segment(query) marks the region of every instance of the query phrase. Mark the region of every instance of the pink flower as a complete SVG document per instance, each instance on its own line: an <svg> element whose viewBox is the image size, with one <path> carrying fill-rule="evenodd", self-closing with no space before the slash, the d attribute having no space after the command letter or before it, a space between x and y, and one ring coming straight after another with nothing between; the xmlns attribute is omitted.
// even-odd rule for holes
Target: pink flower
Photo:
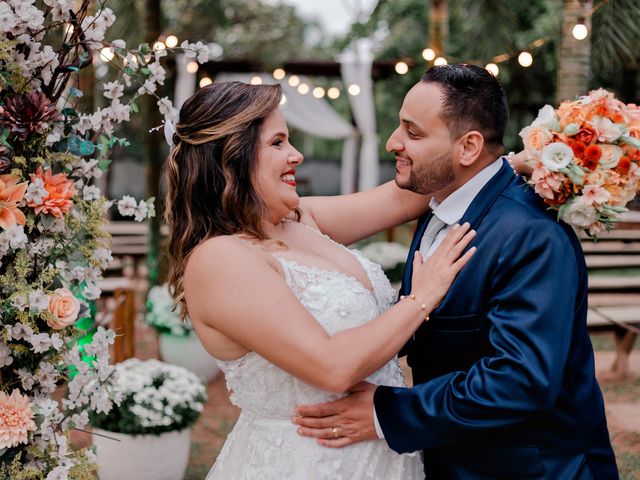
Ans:
<svg viewBox="0 0 640 480"><path fill-rule="evenodd" d="M583 188L582 193L583 202L588 205L593 205L594 203L601 204L605 203L610 200L611 196L610 192L601 186L597 185L588 185Z"/></svg>
<svg viewBox="0 0 640 480"><path fill-rule="evenodd" d="M55 330L60 330L70 325L76 321L80 310L80 302L67 288L58 288L49 296L49 305L48 307L49 313L53 316L48 318L47 322L50 327Z"/></svg>
<svg viewBox="0 0 640 480"><path fill-rule="evenodd" d="M543 198L553 200L556 193L560 192L563 182L561 178L561 175L550 172L544 168L538 168L533 171L531 181L534 185L535 192Z"/></svg>
<svg viewBox="0 0 640 480"><path fill-rule="evenodd" d="M28 397L23 395L15 388L9 397L5 392L0 392L0 449L14 447L22 443L28 443L28 432L36 430L36 425L33 419L34 415L30 408L31 404Z"/></svg>

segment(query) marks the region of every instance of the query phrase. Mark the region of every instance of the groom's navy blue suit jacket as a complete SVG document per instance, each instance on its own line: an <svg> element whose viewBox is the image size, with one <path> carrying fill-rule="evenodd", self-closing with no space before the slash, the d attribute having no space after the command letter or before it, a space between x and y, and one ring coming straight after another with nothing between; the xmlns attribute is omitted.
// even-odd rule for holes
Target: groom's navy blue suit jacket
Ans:
<svg viewBox="0 0 640 480"><path fill-rule="evenodd" d="M587 304L587 272L580 244L570 227L556 220L536 194L520 180L506 163L476 197L460 222L468 221L477 232L477 252L457 277L444 300L406 347L414 381L414 388L378 387L374 399L377 416L389 446L399 453L423 449L427 480L540 478L558 480L619 478L606 424L602 393L595 379L593 352L586 326ZM420 219L409 255L401 294L411 292L411 260L429 219L430 213Z"/></svg>

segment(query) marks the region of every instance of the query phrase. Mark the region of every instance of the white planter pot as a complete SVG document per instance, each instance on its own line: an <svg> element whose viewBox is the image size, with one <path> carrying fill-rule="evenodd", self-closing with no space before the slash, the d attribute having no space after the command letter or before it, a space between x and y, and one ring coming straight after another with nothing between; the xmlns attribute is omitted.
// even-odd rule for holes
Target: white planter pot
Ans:
<svg viewBox="0 0 640 480"><path fill-rule="evenodd" d="M220 372L215 360L204 348L195 334L184 336L174 336L170 334L162 333L159 336L159 345L160 355L163 361L186 368L198 375L202 380L206 384L215 379Z"/></svg>
<svg viewBox="0 0 640 480"><path fill-rule="evenodd" d="M98 475L100 480L183 480L188 462L191 439L191 429L187 428L180 431L172 431L157 435L131 435L106 431L101 429L93 428L93 432L100 435L93 435L93 442L97 450Z"/></svg>

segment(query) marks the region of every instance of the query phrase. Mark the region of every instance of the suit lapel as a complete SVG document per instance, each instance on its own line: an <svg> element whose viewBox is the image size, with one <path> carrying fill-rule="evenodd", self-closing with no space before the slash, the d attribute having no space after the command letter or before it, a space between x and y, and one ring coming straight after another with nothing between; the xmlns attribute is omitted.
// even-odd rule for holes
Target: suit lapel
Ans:
<svg viewBox="0 0 640 480"><path fill-rule="evenodd" d="M461 224L469 221L471 228L477 230L482 220L492 206L506 188L514 179L514 174L512 169L506 160L503 160L503 164L501 168L487 183L476 196L459 222Z"/></svg>

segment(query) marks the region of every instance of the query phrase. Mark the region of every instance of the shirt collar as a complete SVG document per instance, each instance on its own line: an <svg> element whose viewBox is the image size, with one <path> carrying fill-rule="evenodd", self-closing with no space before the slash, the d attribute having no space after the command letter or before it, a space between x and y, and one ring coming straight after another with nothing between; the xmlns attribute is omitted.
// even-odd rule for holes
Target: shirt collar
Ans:
<svg viewBox="0 0 640 480"><path fill-rule="evenodd" d="M434 214L448 225L452 225L460 220L472 202L480 191L500 169L503 163L501 156L494 162L489 165L479 172L467 182L452 193L444 200L440 203L432 197L430 202L430 206Z"/></svg>

